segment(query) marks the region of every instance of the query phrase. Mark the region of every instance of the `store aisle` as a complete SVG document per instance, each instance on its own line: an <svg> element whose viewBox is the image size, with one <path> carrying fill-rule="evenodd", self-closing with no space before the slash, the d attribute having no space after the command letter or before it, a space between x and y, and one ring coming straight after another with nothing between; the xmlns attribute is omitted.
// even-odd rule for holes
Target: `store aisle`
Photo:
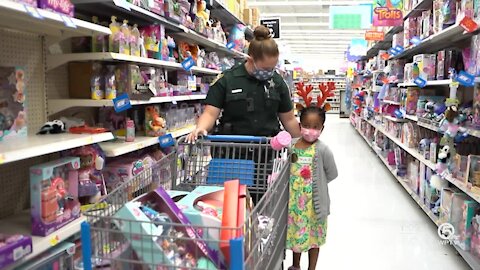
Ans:
<svg viewBox="0 0 480 270"><path fill-rule="evenodd" d="M457 255L454 248L441 245L436 231L436 227L393 177L353 128L348 119L339 119L337 115L328 115L324 132L321 137L330 147L334 153L339 171L339 177L330 184L331 214L329 218L327 242L321 249L317 269L326 270L349 270L354 269L383 270L410 269L421 270L425 269L446 270L457 270L470 269L461 257ZM308 269L308 255L304 254L302 260L302 270ZM287 251L286 268L291 265L291 253Z"/></svg>

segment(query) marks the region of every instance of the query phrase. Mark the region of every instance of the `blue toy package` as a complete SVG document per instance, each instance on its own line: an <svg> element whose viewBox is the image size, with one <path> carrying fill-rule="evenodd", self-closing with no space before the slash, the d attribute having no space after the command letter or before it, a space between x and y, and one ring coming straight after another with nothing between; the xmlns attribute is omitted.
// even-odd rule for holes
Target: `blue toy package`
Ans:
<svg viewBox="0 0 480 270"><path fill-rule="evenodd" d="M233 41L234 45L233 49L238 51L242 51L245 47L245 31L246 27L244 25L240 24L236 24L232 29L229 38L229 43Z"/></svg>

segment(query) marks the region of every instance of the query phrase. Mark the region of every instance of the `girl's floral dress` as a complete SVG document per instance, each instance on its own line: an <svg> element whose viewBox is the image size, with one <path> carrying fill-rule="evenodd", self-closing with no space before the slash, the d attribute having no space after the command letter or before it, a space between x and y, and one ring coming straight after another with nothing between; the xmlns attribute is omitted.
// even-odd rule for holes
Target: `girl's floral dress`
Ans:
<svg viewBox="0 0 480 270"><path fill-rule="evenodd" d="M290 194L288 216L287 244L287 248L297 253L305 252L312 248L318 248L325 243L326 239L327 221L319 222L314 210L313 200L312 196L313 192L312 177L312 163L314 159L316 149L315 144L306 149L293 149L298 158L291 166L290 186L289 190Z"/></svg>

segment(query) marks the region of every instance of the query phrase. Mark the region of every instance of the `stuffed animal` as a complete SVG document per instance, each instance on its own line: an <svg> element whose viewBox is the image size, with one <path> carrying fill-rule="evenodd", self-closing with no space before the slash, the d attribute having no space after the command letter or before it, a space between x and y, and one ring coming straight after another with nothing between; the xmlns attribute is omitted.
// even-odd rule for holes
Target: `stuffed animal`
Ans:
<svg viewBox="0 0 480 270"><path fill-rule="evenodd" d="M448 167L448 163L450 162L451 154L451 147L448 145L443 145L440 149L438 155L436 167L436 172L441 175Z"/></svg>

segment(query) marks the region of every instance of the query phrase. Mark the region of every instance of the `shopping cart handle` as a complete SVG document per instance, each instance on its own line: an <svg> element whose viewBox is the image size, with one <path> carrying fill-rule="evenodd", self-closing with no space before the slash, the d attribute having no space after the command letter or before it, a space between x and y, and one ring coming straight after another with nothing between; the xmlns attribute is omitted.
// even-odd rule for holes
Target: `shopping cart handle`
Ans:
<svg viewBox="0 0 480 270"><path fill-rule="evenodd" d="M252 142L257 143L267 142L268 138L264 137L254 136L232 135L208 135L203 137L204 140L212 141L217 142L231 142L248 143Z"/></svg>

